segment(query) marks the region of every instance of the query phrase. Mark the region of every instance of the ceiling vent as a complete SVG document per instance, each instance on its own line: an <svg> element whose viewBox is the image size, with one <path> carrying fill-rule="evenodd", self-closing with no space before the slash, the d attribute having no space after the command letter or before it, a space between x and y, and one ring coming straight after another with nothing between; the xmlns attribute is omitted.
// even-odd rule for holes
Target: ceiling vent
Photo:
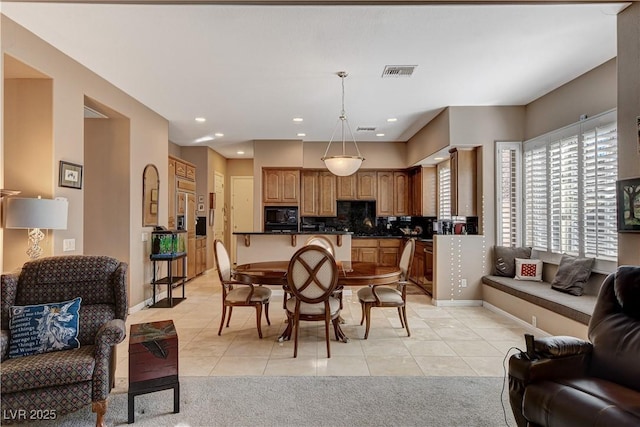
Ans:
<svg viewBox="0 0 640 427"><path fill-rule="evenodd" d="M382 78L393 77L410 77L413 73L417 65L387 65L384 69L382 74Z"/></svg>
<svg viewBox="0 0 640 427"><path fill-rule="evenodd" d="M368 127L360 126L355 130L358 132L374 132L376 131L376 127Z"/></svg>

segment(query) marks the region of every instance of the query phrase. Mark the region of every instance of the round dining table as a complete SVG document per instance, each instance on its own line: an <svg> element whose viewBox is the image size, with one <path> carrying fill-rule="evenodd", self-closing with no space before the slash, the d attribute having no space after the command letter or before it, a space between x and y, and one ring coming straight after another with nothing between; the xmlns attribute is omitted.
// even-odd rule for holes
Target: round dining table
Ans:
<svg viewBox="0 0 640 427"><path fill-rule="evenodd" d="M398 282L401 277L401 269L397 266L385 266L372 262L348 261L338 261L338 287L351 286L390 285ZM247 283L266 285L279 285L287 288L287 272L290 261L266 261L239 265L235 268L234 275L235 280ZM289 340L292 332L290 323L288 323L287 328L279 338L279 341ZM338 327L337 339L344 342L348 342L348 337L343 333L342 329Z"/></svg>

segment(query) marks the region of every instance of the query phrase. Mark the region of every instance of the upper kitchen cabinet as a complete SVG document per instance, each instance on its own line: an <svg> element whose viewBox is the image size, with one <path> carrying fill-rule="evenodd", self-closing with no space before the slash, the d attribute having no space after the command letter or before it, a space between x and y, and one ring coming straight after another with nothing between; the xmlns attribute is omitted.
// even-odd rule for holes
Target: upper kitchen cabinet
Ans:
<svg viewBox="0 0 640 427"><path fill-rule="evenodd" d="M296 169L279 169L263 168L263 178L262 182L263 190L263 203L269 205L298 205L299 200L300 178L300 171Z"/></svg>
<svg viewBox="0 0 640 427"><path fill-rule="evenodd" d="M303 217L315 216L326 217L333 217L337 215L336 192L336 176L327 171L321 171L305 170L301 172L300 214Z"/></svg>
<svg viewBox="0 0 640 427"><path fill-rule="evenodd" d="M406 216L410 214L409 209L409 177L407 173L403 171L377 171L377 187L376 210L377 216Z"/></svg>
<svg viewBox="0 0 640 427"><path fill-rule="evenodd" d="M352 175L342 177L337 177L337 192L336 196L337 200L376 200L377 194L377 178L376 171L359 171Z"/></svg>
<svg viewBox="0 0 640 427"><path fill-rule="evenodd" d="M435 167L417 167L409 171L409 185L411 197L410 212L410 216L437 216L437 207L436 203L437 197L437 176Z"/></svg>
<svg viewBox="0 0 640 427"><path fill-rule="evenodd" d="M452 148L450 151L450 169L451 191L451 216L477 216L477 187L476 183L477 169L477 158L475 148L465 149Z"/></svg>
<svg viewBox="0 0 640 427"><path fill-rule="evenodd" d="M375 171L360 171L355 174L357 182L357 200L376 200L377 190L377 176Z"/></svg>

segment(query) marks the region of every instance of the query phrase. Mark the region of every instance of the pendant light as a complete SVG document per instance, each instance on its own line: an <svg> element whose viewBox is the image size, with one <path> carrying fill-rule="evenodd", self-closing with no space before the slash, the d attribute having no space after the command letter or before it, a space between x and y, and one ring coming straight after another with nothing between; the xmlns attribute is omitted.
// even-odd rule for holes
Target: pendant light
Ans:
<svg viewBox="0 0 640 427"><path fill-rule="evenodd" d="M325 165L330 172L337 176L348 176L354 174L360 167L364 159L359 150L346 116L344 105L344 79L348 76L347 72L341 71L336 74L341 78L342 88L342 108L340 114L329 143L322 159ZM327 156L337 130L340 125L341 130L342 148L342 155ZM356 150L358 156L346 154L345 125L350 135Z"/></svg>

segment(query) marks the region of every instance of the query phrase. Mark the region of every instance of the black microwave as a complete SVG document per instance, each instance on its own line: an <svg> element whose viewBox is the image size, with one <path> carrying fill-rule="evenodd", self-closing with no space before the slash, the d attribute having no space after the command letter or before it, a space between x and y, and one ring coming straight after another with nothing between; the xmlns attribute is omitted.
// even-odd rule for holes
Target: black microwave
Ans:
<svg viewBox="0 0 640 427"><path fill-rule="evenodd" d="M297 231L298 227L298 207L292 206L294 207L265 207L264 216L264 231Z"/></svg>

